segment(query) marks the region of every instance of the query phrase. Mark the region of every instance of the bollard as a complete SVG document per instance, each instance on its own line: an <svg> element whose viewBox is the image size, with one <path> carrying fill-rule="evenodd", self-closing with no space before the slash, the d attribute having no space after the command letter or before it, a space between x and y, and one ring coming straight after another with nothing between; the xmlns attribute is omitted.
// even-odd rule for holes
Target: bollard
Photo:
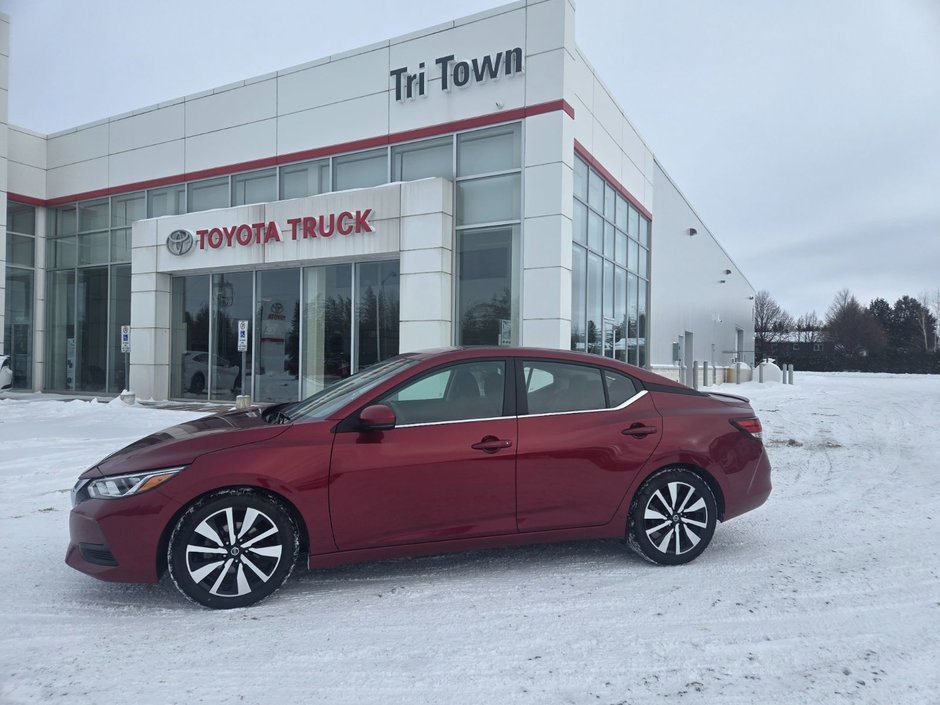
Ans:
<svg viewBox="0 0 940 705"><path fill-rule="evenodd" d="M763 384L764 382L764 367L763 363L759 365L758 366L758 374L759 380L758 378L759 383Z"/></svg>
<svg viewBox="0 0 940 705"><path fill-rule="evenodd" d="M235 399L235 408L240 410L247 409L251 407L251 395L237 395Z"/></svg>
<svg viewBox="0 0 940 705"><path fill-rule="evenodd" d="M791 364L788 367L788 384L793 385L794 366L795 365Z"/></svg>
<svg viewBox="0 0 940 705"><path fill-rule="evenodd" d="M702 369L702 387L708 387L709 385L708 377L709 365L708 361L704 361Z"/></svg>
<svg viewBox="0 0 940 705"><path fill-rule="evenodd" d="M697 390L699 387L698 371L699 365L698 361L694 361L691 372L692 372L692 387Z"/></svg>
<svg viewBox="0 0 940 705"><path fill-rule="evenodd" d="M735 366L735 378L736 384L741 384L741 363L736 361Z"/></svg>

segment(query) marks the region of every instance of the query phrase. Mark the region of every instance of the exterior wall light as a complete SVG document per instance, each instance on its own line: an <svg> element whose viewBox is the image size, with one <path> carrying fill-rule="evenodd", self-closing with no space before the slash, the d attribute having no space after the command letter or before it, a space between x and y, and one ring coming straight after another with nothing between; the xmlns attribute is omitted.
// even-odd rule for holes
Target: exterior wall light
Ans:
<svg viewBox="0 0 940 705"><path fill-rule="evenodd" d="M693 228L689 228L688 232L689 234L689 236L695 236L697 233L697 229Z"/></svg>

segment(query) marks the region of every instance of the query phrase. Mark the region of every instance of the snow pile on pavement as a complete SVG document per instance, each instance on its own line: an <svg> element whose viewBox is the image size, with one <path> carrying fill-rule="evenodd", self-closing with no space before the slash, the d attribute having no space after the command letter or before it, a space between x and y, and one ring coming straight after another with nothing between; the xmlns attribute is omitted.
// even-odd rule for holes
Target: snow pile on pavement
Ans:
<svg viewBox="0 0 940 705"><path fill-rule="evenodd" d="M940 496L937 451L940 440L940 377L802 373L794 385L724 385L716 391L748 395L762 419L774 471L775 491L764 508L719 526L712 545L695 563L678 568L655 567L633 556L618 542L565 544L385 562L296 574L274 598L252 609L214 612L194 607L170 587L104 584L64 566L70 488L79 473L106 454L144 434L197 416L184 412L73 401L0 400L0 581L6 595L0 610L0 703L66 702L205 703L646 703L665 699L696 703L935 703L940 689Z"/></svg>

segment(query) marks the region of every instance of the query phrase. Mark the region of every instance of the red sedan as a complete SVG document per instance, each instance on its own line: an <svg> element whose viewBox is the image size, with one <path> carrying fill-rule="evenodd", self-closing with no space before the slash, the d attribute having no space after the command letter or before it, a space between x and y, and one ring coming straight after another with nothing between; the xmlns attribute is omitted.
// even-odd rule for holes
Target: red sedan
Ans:
<svg viewBox="0 0 940 705"><path fill-rule="evenodd" d="M706 548L718 523L760 506L771 492L770 465L761 440L761 424L745 398L701 393L630 365L579 353L519 348L468 348L403 354L354 375L303 401L210 416L148 436L115 453L82 474L74 488L67 564L103 580L154 583L167 568L181 593L212 609L247 606L269 596L284 583L302 553L310 568L376 559L529 543L619 537L649 561L669 565L690 562Z"/></svg>

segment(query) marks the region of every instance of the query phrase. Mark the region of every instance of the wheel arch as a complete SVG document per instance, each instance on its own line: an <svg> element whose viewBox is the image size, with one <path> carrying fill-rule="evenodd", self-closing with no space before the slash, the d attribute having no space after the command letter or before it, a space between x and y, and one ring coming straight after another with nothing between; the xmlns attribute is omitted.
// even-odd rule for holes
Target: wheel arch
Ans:
<svg viewBox="0 0 940 705"><path fill-rule="evenodd" d="M630 496L630 500L626 507L632 507L634 500L648 480L655 475L665 470L678 469L689 471L700 477L708 486L714 496L718 510L718 520L723 522L725 513L725 498L720 484L715 477L699 464L687 461L665 463L658 466L646 474L636 485L635 489ZM629 508L627 518L629 522Z"/></svg>
<svg viewBox="0 0 940 705"><path fill-rule="evenodd" d="M283 505L290 513L298 529L299 555L306 555L309 551L309 535L307 526L302 514L295 504L282 494L269 489L253 485L242 484L217 487L195 496L179 508L172 516L163 529L157 546L156 565L156 574L158 578L162 577L167 570L167 553L172 533L180 518L196 503L206 497L223 491L238 490L247 490L255 494L265 496Z"/></svg>

